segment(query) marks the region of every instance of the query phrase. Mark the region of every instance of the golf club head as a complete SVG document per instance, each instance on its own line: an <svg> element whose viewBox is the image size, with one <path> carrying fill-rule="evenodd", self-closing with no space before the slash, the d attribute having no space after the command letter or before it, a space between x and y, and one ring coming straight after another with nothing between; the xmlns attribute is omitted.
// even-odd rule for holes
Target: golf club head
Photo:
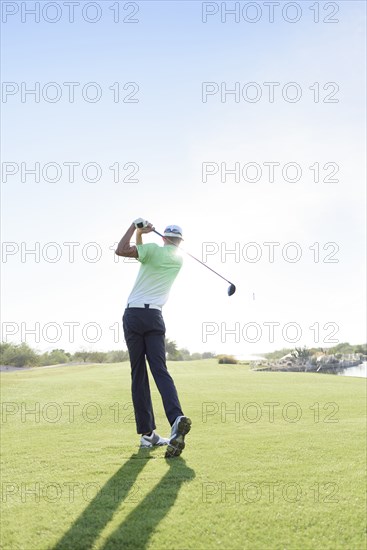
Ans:
<svg viewBox="0 0 367 550"><path fill-rule="evenodd" d="M236 290L236 289L235 285L231 283L228 289L228 296L230 296L234 294Z"/></svg>

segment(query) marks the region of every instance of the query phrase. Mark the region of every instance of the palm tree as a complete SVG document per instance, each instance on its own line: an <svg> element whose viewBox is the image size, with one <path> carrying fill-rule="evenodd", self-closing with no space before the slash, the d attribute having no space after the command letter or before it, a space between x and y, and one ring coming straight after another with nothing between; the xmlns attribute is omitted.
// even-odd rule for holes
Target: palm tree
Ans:
<svg viewBox="0 0 367 550"><path fill-rule="evenodd" d="M312 356L312 352L305 346L304 348L295 348L295 349L291 354L296 360L296 361L300 366L304 366Z"/></svg>

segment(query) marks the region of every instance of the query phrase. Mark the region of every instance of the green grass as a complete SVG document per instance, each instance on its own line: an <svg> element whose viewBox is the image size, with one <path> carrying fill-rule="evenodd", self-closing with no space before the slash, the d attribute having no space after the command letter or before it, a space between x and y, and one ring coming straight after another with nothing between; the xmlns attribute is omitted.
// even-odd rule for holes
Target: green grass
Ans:
<svg viewBox="0 0 367 550"><path fill-rule="evenodd" d="M175 380L184 410L194 423L181 458L164 460L164 448L139 451L131 405L129 364L77 366L6 373L2 374L2 512L1 547L5 550L153 549L294 550L361 550L365 548L365 398L366 380L321 374L253 372L246 365L219 365L213 360L170 363L169 368ZM158 432L168 436L168 426L157 389L151 384ZM34 409L39 406L36 415L22 416L22 408ZM272 420L269 402L277 402ZM73 418L69 413L72 402L76 403Z"/></svg>

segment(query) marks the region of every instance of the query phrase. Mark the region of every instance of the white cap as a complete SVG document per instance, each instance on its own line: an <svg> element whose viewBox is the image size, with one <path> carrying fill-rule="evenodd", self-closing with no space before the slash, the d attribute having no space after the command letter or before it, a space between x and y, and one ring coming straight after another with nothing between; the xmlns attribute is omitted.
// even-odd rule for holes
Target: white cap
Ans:
<svg viewBox="0 0 367 550"><path fill-rule="evenodd" d="M167 226L164 232L164 236L167 237L178 237L182 239L182 230L180 226L174 225L171 225Z"/></svg>

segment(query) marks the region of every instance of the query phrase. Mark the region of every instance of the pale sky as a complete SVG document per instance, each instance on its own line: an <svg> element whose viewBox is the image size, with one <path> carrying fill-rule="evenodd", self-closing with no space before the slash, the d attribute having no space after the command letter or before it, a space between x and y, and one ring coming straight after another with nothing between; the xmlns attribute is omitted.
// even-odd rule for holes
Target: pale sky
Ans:
<svg viewBox="0 0 367 550"><path fill-rule="evenodd" d="M2 340L27 343L43 352L52 348L102 350L125 348L120 320L139 265L114 258L113 247L136 217L145 217L161 232L167 224L179 224L184 230L184 248L204 260L203 251L213 250L206 263L237 285L237 293L228 298L226 283L187 257L163 311L168 337L192 351L226 352L244 356L297 345L328 347L338 342L365 342L365 103L365 2L320 2L320 22L315 22L314 2L298 2L300 19L292 24L280 15L287 2L280 2L271 24L265 2L255 2L263 15L256 24L229 16L221 23L220 2L209 3L219 10L202 21L203 2L120 2L120 22L113 23L112 0L98 3L101 19L94 24L83 20L81 7L89 3L81 1L72 24L63 2L58 12L40 13L39 23L21 11L21 2L3 2L2 49L3 79L2 112L2 244ZM209 163L215 174L202 178L203 163ZM40 182L28 171L39 162ZM240 167L239 180L223 171ZM273 182L269 181L269 163L276 163ZM39 87L39 101L25 91ZM203 102L203 82L212 93ZM138 102L116 102L117 84L120 97ZM120 182L114 182L115 168L120 165ZM96 93L103 94L98 102L86 101ZM269 261L270 243L274 243L274 262ZM146 242L159 242L158 236L146 236ZM39 247L39 257L24 252ZM240 94L221 95L221 91L238 90ZM74 181L70 176L70 163L75 163ZM274 100L269 102L270 87L273 82ZM74 103L68 100L73 81ZM289 10L285 17L295 18L298 13ZM258 102L251 102L254 93L261 93ZM290 261L296 253L302 255L297 263ZM10 3L20 8L12 16ZM137 19L136 23L122 22L123 18ZM96 253L102 255L96 263L91 261ZM56 23L46 21L60 15Z"/></svg>

